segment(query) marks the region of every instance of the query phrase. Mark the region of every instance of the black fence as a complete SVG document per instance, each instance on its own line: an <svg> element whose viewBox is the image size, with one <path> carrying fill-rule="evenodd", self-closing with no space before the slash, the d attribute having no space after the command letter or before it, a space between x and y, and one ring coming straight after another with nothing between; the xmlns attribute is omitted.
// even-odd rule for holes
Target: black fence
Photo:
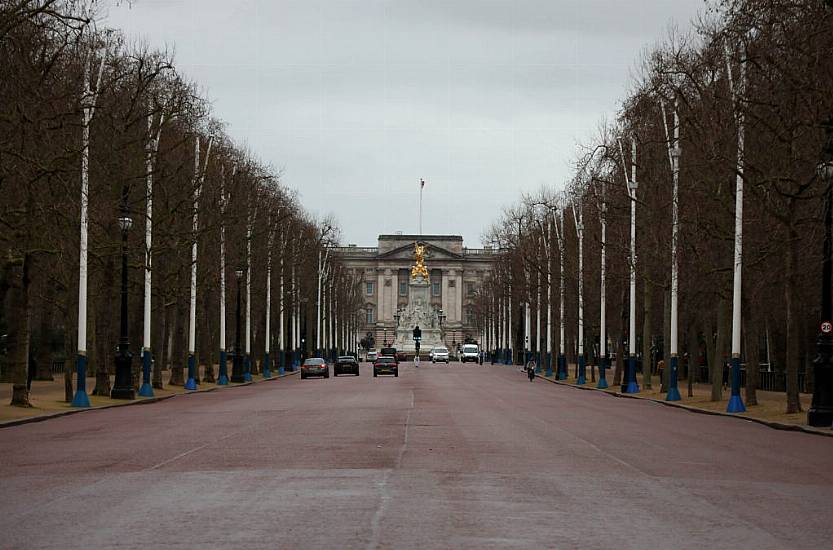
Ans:
<svg viewBox="0 0 833 550"><path fill-rule="evenodd" d="M785 373L776 371L759 371L758 389L768 391L782 392L786 391L786 377ZM703 383L709 383L709 367L700 365L698 374L697 381ZM798 375L799 393L807 393L807 388L805 384L805 373L801 372ZM746 368L741 368L741 386L746 387ZM731 374L728 367L724 373L724 381L729 385L731 378Z"/></svg>

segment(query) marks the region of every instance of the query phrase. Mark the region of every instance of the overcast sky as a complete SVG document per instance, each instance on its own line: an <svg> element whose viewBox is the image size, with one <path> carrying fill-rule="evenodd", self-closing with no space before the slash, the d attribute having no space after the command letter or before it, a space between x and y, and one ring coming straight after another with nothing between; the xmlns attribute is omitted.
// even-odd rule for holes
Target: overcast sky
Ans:
<svg viewBox="0 0 833 550"><path fill-rule="evenodd" d="M545 185L560 187L569 179L577 143L589 140L602 117L614 118L617 105L631 83L632 69L641 51L663 37L672 21L686 30L704 0L301 0L135 0L132 6L111 7L106 23L157 46L174 48L177 69L199 84L235 142L246 145L262 160L283 170L283 184L298 191L305 208L318 215L334 214L343 231L342 242L374 246L379 233L418 232L419 179L424 177L423 233L462 234L468 247L479 247L483 231L497 218L502 207Z"/></svg>

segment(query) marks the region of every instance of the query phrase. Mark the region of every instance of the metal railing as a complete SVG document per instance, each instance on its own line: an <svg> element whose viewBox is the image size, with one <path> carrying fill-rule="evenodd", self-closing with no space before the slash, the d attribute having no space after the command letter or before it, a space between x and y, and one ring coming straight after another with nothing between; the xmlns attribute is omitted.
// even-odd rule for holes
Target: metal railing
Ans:
<svg viewBox="0 0 833 550"><path fill-rule="evenodd" d="M364 247L349 246L345 247L332 247L331 250L336 253L341 254L378 254L378 247Z"/></svg>
<svg viewBox="0 0 833 550"><path fill-rule="evenodd" d="M59 374L63 374L65 369L65 359L56 359L52 361L50 368L50 372L54 375Z"/></svg>
<svg viewBox="0 0 833 550"><path fill-rule="evenodd" d="M763 391L786 392L786 375L782 372L761 370L758 374L758 389ZM710 380L708 367L701 365L698 370L697 382L708 384ZM801 372L798 375L798 385L800 393L806 393L807 390L805 373ZM740 375L740 381L741 387L746 387L747 373L746 369L742 367ZM723 375L724 381L729 385L731 380L731 371L727 370Z"/></svg>

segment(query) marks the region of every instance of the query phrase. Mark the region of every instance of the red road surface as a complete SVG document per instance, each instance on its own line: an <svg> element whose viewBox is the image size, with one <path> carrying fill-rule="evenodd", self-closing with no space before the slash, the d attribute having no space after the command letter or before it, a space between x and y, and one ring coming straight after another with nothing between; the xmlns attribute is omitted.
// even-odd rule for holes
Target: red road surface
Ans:
<svg viewBox="0 0 833 550"><path fill-rule="evenodd" d="M535 548L755 548L832 548L833 539L833 438L776 430L736 419L696 414L653 404L529 380L512 367L404 365L398 377L372 377L365 363L360 377L301 380L295 377L138 406L96 411L0 430L0 548L198 547L203 548Z"/></svg>

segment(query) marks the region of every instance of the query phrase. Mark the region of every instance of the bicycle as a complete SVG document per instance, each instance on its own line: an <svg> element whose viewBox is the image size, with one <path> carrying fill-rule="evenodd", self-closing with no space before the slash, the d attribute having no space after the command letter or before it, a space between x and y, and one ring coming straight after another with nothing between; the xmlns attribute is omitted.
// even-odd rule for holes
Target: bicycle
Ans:
<svg viewBox="0 0 833 550"><path fill-rule="evenodd" d="M536 368L537 368L536 362L533 360L531 360L527 362L526 367L526 371L530 381L534 381Z"/></svg>

